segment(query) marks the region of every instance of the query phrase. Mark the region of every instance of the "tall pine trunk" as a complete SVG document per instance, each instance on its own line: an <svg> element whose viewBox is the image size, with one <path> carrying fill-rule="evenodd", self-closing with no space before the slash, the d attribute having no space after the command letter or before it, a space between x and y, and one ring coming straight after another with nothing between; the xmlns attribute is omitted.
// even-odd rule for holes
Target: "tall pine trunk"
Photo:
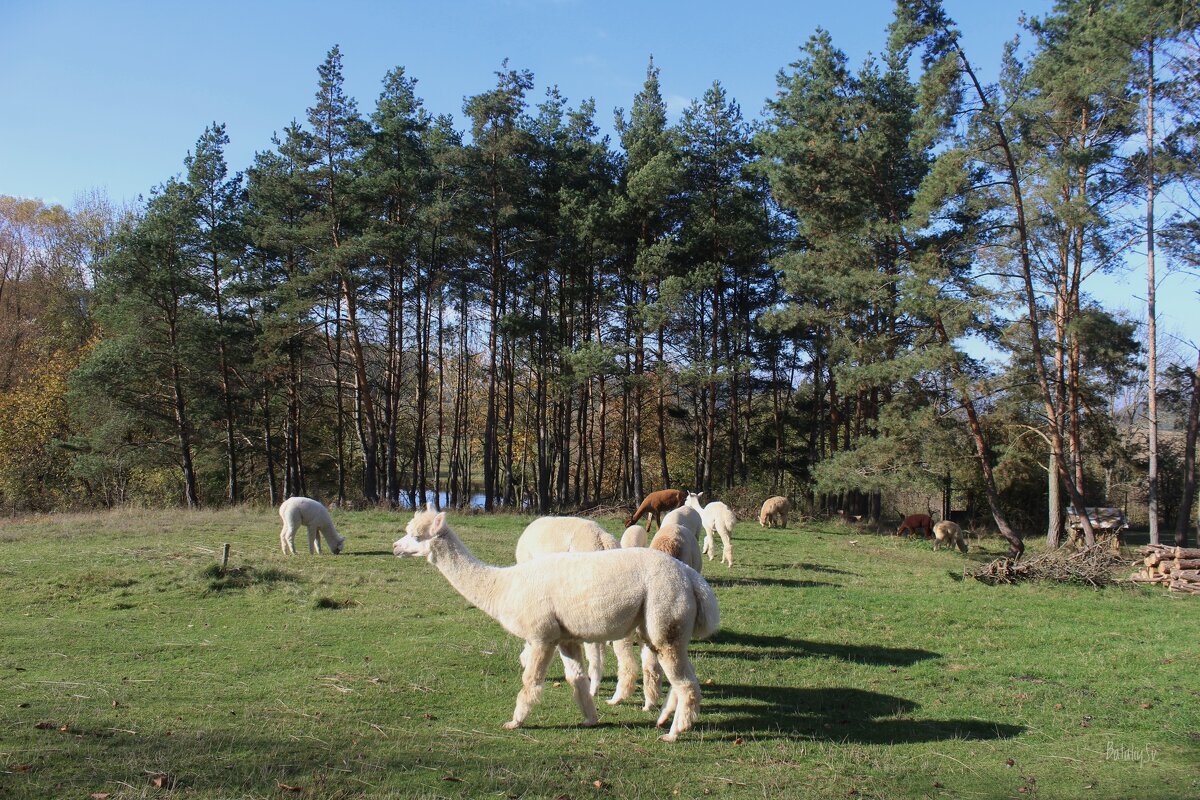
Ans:
<svg viewBox="0 0 1200 800"><path fill-rule="evenodd" d="M1196 459L1197 437L1200 426L1200 355L1198 355L1196 366L1191 376L1191 389L1186 431L1184 459L1182 481L1182 497L1175 524L1175 545L1181 547L1189 547L1188 534L1190 526L1190 517L1196 494Z"/></svg>

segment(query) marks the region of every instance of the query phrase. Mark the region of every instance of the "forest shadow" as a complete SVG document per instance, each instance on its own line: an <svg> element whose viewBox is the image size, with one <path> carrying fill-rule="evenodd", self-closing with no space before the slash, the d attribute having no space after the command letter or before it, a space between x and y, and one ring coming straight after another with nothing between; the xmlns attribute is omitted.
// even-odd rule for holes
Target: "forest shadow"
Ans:
<svg viewBox="0 0 1200 800"><path fill-rule="evenodd" d="M777 586L791 588L842 587L840 583L794 579L758 578L749 577L741 578L718 578L705 576L705 580L713 587L738 587Z"/></svg>
<svg viewBox="0 0 1200 800"><path fill-rule="evenodd" d="M893 648L871 645L838 644L777 636L766 636L722 629L713 639L692 644L692 652L707 652L713 655L751 660L776 659L798 657L831 658L848 662L884 666L911 666L921 661L940 657L939 653L917 648ZM740 645L742 649L708 649L709 645Z"/></svg>
<svg viewBox="0 0 1200 800"><path fill-rule="evenodd" d="M817 739L868 744L913 743L958 739L990 740L1016 737L1025 731L1024 726L979 720L921 720L910 717L921 707L918 703L899 697L847 687L818 689L733 684L703 687L705 711L728 716L707 731L706 738L734 738L747 732L762 737Z"/></svg>

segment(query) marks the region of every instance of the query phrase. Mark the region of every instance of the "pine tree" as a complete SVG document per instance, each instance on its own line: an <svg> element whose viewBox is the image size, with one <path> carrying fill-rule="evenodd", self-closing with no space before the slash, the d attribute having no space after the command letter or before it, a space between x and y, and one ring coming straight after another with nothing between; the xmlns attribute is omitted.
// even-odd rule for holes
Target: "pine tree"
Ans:
<svg viewBox="0 0 1200 800"><path fill-rule="evenodd" d="M226 500L232 504L242 500L237 443L239 435L235 409L237 403L234 377L238 333L241 325L230 302L230 282L237 283L244 248L241 216L242 190L241 174L229 178L223 150L229 141L224 124L214 124L206 128L197 142L194 154L189 154L184 161L196 225L197 239L194 246L203 259L207 273L207 291L215 324L222 415L225 429L226 471Z"/></svg>

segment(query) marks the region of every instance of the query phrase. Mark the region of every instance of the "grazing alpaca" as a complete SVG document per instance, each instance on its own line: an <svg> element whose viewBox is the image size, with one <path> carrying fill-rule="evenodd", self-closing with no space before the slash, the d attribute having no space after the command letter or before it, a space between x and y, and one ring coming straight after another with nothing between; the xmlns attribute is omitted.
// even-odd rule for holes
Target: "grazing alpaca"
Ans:
<svg viewBox="0 0 1200 800"><path fill-rule="evenodd" d="M650 542L649 547L671 556L699 572L701 564L701 554L697 540L690 530L678 524L670 523L662 526Z"/></svg>
<svg viewBox="0 0 1200 800"><path fill-rule="evenodd" d="M702 508L700 502L701 494L689 494L685 500L688 506L700 513L705 534L703 551L711 561L715 556L714 536L719 535L722 541L723 549L722 561L728 566L732 567L732 552L730 536L736 522L736 517L726 504L716 501L706 504Z"/></svg>
<svg viewBox="0 0 1200 800"><path fill-rule="evenodd" d="M671 729L659 739L672 742L692 726L698 713L699 687L688 653L690 639L710 636L719 626L719 611L714 593L699 573L656 551L638 548L586 553L550 554L523 564L502 568L489 565L476 558L446 523L445 514L421 511L408 523L405 536L394 543L393 552L398 557L426 557L464 598L529 644L530 650L512 720L504 725L507 730L521 726L540 696L546 669L556 647L560 648L569 667L567 676L587 727L597 724L596 711L581 664L581 643L621 640L635 632L656 650L672 686L670 700L657 721L661 727L671 717Z"/></svg>
<svg viewBox="0 0 1200 800"><path fill-rule="evenodd" d="M787 528L788 522L788 514L790 510L790 503L786 497L780 496L774 496L765 500L761 508L758 521L761 527L774 528L774 527Z"/></svg>
<svg viewBox="0 0 1200 800"><path fill-rule="evenodd" d="M552 553L573 552L588 552L615 549L619 546L615 538L594 521L578 517L558 517L549 516L536 519L526 527L517 542L515 556L518 564ZM605 643L585 643L584 648L587 659L590 684L590 695L597 697L603 676L605 658ZM631 646L624 649L617 647L618 661L631 660L632 650ZM521 662L523 666L527 663L530 651L528 644L521 654ZM563 652L564 669L568 668L568 656ZM632 666L624 666L627 671Z"/></svg>
<svg viewBox="0 0 1200 800"><path fill-rule="evenodd" d="M962 533L961 527L953 521L944 520L935 524L932 530L934 538L933 549L937 551L942 543L955 544L962 553L967 553L968 549Z"/></svg>
<svg viewBox="0 0 1200 800"><path fill-rule="evenodd" d="M341 554L346 539L337 532L328 509L319 502L310 498L297 496L286 499L280 506L279 512L283 525L280 537L281 549L284 554L295 554L294 537L301 524L307 528L310 553L320 554L320 535L323 534L330 549L333 554Z"/></svg>
<svg viewBox="0 0 1200 800"><path fill-rule="evenodd" d="M667 554L699 572L701 563L701 555L697 538L694 532L676 523L667 522L664 518L664 522L649 544L650 548ZM651 710L657 705L660 697L661 670L657 659L652 649L643 643L641 657L644 700L643 710ZM608 704L615 705L632 696L635 687L636 675L623 665L618 674L618 685Z"/></svg>
<svg viewBox="0 0 1200 800"><path fill-rule="evenodd" d="M686 497L684 505L671 511L662 518L662 526L677 524L691 531L699 544L704 530L703 521L700 513L694 508L686 504ZM689 492L687 497L699 497Z"/></svg>
<svg viewBox="0 0 1200 800"><path fill-rule="evenodd" d="M917 534L919 532L923 532L923 536L928 537L932 535L933 529L933 523L931 517L927 514L918 514L905 517L901 525L897 530L896 535L903 535L907 533Z"/></svg>
<svg viewBox="0 0 1200 800"><path fill-rule="evenodd" d="M633 525L626 528L620 541L621 548L642 547L646 547L648 542L648 532L645 527L638 525Z"/></svg>
<svg viewBox="0 0 1200 800"><path fill-rule="evenodd" d="M535 557L554 552L590 552L600 550L616 549L620 546L617 540L593 520L579 517L564 517L546 516L534 520L524 530L517 542L515 556L518 564Z"/></svg>
<svg viewBox="0 0 1200 800"><path fill-rule="evenodd" d="M649 532L651 520L656 527L661 527L661 515L684 504L687 494L681 490L665 489L648 494L632 516L624 521L627 527L639 522L643 516L650 515L646 528Z"/></svg>

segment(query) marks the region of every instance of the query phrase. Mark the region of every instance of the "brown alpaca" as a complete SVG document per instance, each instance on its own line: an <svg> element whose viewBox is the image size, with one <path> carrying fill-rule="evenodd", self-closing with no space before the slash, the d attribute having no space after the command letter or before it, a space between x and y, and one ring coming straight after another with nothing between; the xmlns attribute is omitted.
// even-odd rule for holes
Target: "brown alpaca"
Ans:
<svg viewBox="0 0 1200 800"><path fill-rule="evenodd" d="M933 535L933 522L930 516L926 514L919 514L915 515L910 515L905 518L897 531L897 535L903 535L907 533L911 533L916 534L922 531L922 535L927 538Z"/></svg>
<svg viewBox="0 0 1200 800"><path fill-rule="evenodd" d="M686 501L687 493L681 490L665 489L648 494L633 515L625 521L626 528L640 521L643 516L650 515L650 519L647 523L647 531L649 532L651 519L655 526L661 527L661 515L682 506Z"/></svg>

